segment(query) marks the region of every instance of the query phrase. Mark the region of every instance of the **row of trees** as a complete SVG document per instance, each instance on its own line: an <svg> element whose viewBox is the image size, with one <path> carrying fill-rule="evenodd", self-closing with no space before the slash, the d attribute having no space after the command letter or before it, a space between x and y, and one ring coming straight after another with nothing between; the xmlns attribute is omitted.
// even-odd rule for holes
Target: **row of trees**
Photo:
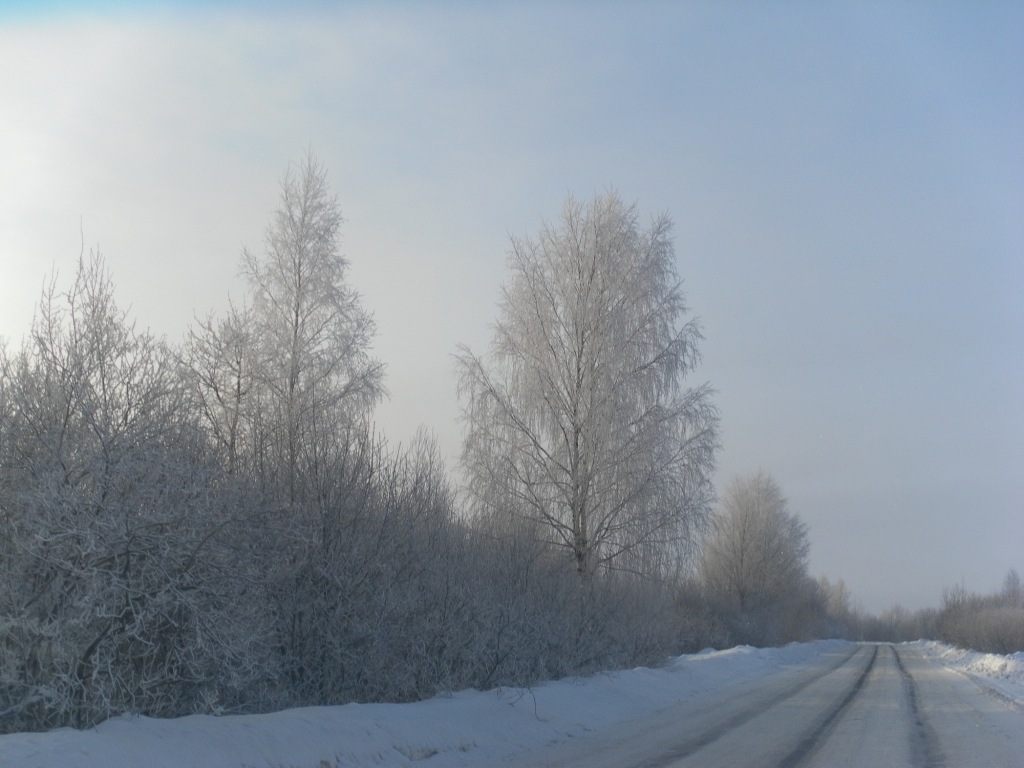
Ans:
<svg viewBox="0 0 1024 768"><path fill-rule="evenodd" d="M375 322L347 280L347 260L339 253L340 212L322 167L311 156L289 169L260 254L242 252L245 300L195 322L179 345L138 330L115 301L113 282L100 255L83 256L70 287L48 284L28 336L18 350L0 349L0 731L90 725L121 711L170 716L194 712L240 712L360 700L411 700L458 688L513 685L625 665L657 662L670 653L738 642L769 643L849 632L851 611L845 587L808 578L808 533L768 474L742 478L728 490L716 519L710 478L718 445L718 416L709 386L686 384L699 359L700 328L687 314L667 216L641 227L636 210L610 193L585 204L568 199L558 226L545 226L536 240L514 238L492 346L485 355L463 348L457 358L465 427L461 489L457 491L431 437L423 431L407 446L391 446L370 428L374 408L386 395L383 364L370 354Z"/></svg>
<svg viewBox="0 0 1024 768"><path fill-rule="evenodd" d="M629 663L653 662L676 648L686 633L673 581L694 556L696 536L709 525L717 418L707 387L686 388L681 381L697 361L698 328L682 321L685 312L666 218L643 231L634 211L611 194L587 206L568 202L561 230L546 229L539 243L513 242L510 284L492 350L486 358L464 349L459 358L467 428L464 462L467 493L460 501L431 438L424 432L406 447L393 447L370 429L373 409L385 394L383 365L369 353L375 323L346 279L347 265L338 248L341 216L322 167L311 156L288 172L261 254L242 252L245 300L196 322L179 345L138 329L116 304L113 282L100 255L83 256L70 287L48 284L26 341L0 355L0 730L85 726L125 710L164 716L200 711L249 711L354 700L407 700L461 687L518 684Z"/></svg>

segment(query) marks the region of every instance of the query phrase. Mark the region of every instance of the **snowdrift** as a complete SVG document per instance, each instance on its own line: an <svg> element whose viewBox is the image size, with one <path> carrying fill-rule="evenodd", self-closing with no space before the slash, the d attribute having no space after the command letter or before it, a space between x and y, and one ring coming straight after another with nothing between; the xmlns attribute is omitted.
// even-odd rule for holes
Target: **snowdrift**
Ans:
<svg viewBox="0 0 1024 768"><path fill-rule="evenodd" d="M918 641L914 644L929 658L947 667L964 673L986 688L994 691L1015 705L1017 709L1024 710L1024 651L1005 656L965 650L934 641Z"/></svg>

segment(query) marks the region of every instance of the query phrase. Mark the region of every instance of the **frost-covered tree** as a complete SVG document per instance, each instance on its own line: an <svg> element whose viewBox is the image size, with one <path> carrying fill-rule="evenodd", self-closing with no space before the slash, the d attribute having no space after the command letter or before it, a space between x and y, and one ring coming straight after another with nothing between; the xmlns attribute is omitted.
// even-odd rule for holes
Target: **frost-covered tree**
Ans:
<svg viewBox="0 0 1024 768"><path fill-rule="evenodd" d="M790 512L781 490L772 477L762 470L752 475L734 479L725 493L713 532L704 546L702 568L705 582L713 595L724 601L737 611L742 621L757 623L779 622L784 605L796 606L802 601L808 584L807 563L809 548L806 524L795 514ZM773 640L777 631L768 627L754 627L743 638Z"/></svg>
<svg viewBox="0 0 1024 768"><path fill-rule="evenodd" d="M283 178L281 202L267 230L262 258L244 249L241 269L249 287L256 391L251 395L249 412L258 426L257 449L261 472L278 476L287 502L295 504L301 492L301 469L316 466L316 450L332 432L342 431L365 418L384 395L383 365L368 352L376 328L371 314L362 307L359 295L346 281L347 261L339 250L342 219L337 200L329 191L324 168L310 153L300 164L290 167Z"/></svg>
<svg viewBox="0 0 1024 768"><path fill-rule="evenodd" d="M822 620L827 628L827 634L833 637L843 637L850 638L855 635L858 622L858 618L852 595L844 580L840 579L834 582L821 575L816 581L817 589L822 607L823 615Z"/></svg>
<svg viewBox="0 0 1024 768"><path fill-rule="evenodd" d="M687 314L667 215L658 216L646 230L639 225L637 210L611 192L586 204L568 198L558 227L545 224L536 240L513 238L508 258L509 277L503 292L489 356L480 356L463 347L457 357L466 434L462 458L477 509L487 514L512 514L538 523L550 539L570 552L579 573L588 573L600 565L636 571L654 572L691 546L695 533L705 526L713 493L710 480L717 444L717 414L708 385L688 387L683 381L699 361L700 328Z"/></svg>

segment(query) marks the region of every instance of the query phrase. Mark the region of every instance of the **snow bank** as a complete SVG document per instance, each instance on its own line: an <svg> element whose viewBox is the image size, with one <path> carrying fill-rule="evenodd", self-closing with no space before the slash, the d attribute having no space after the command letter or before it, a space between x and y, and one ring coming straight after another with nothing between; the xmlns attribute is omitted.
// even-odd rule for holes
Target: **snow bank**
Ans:
<svg viewBox="0 0 1024 768"><path fill-rule="evenodd" d="M947 667L967 674L984 686L995 691L1016 704L1018 708L1024 709L1024 651L1009 655L990 654L961 649L934 641L918 641L914 643L929 658Z"/></svg>
<svg viewBox="0 0 1024 768"><path fill-rule="evenodd" d="M337 766L409 766L430 756L430 767L486 765L507 758L524 749L564 741L609 724L643 717L676 703L728 685L754 680L849 644L841 641L825 641L776 649L737 648L676 657L662 669L643 668L580 679L546 683L527 690L468 691L413 704L382 704L303 708L263 715L227 716L193 716L170 720L129 717L114 718L88 731L64 729L42 734L0 735L0 764L6 768L281 768L333 768Z"/></svg>

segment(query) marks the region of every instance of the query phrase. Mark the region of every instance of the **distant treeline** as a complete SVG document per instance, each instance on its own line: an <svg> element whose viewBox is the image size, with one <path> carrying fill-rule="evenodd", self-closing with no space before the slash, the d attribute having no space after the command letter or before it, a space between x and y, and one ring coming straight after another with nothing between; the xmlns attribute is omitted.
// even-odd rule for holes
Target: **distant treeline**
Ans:
<svg viewBox="0 0 1024 768"><path fill-rule="evenodd" d="M1011 569L1007 574L1000 590L988 595L970 594L962 584L946 588L943 592L941 607L911 612L899 606L894 607L876 617L867 617L861 621L863 638L870 640L903 641L919 639L936 639L962 648L997 654L1008 654L1024 651L1024 591L1019 574Z"/></svg>

